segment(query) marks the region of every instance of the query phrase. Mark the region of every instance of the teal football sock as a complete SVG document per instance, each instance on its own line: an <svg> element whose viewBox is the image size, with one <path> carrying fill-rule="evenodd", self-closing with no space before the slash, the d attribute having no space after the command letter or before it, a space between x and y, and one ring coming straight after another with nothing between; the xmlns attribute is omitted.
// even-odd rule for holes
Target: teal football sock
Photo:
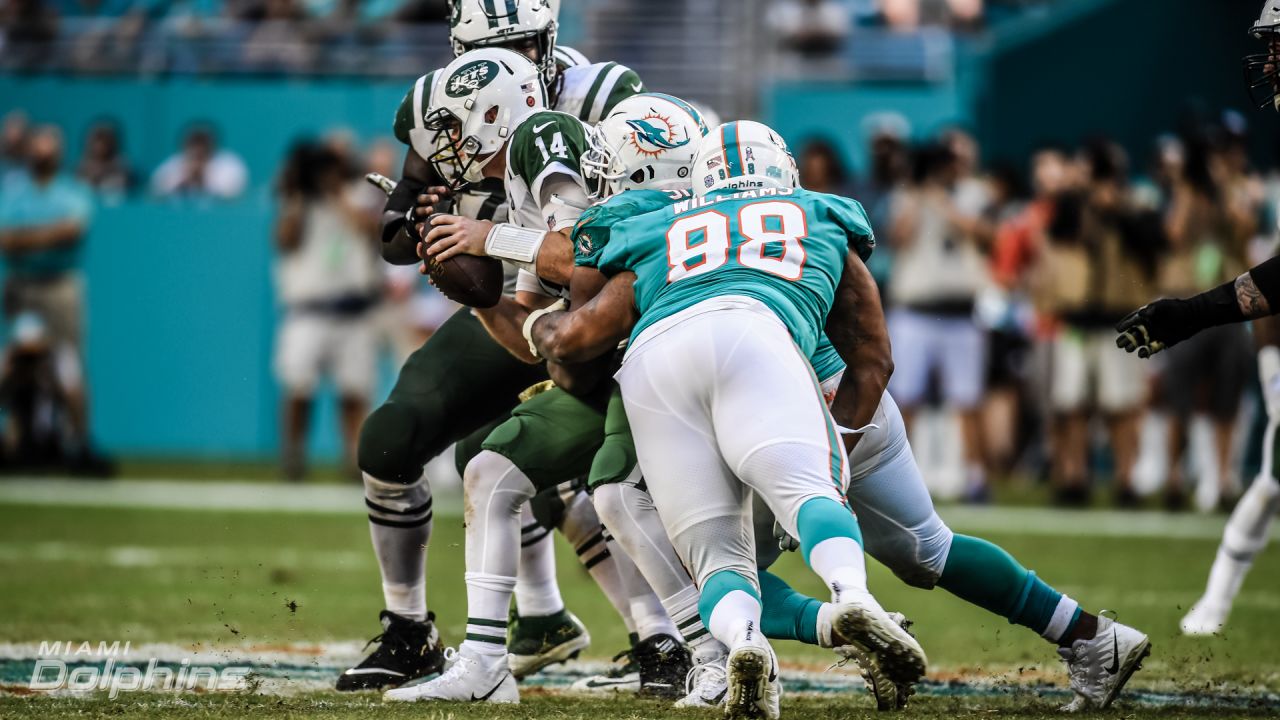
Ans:
<svg viewBox="0 0 1280 720"><path fill-rule="evenodd" d="M1059 592L1022 566L1005 550L985 540L957 534L953 539L948 558L938 585L964 600L1033 630L1055 643L1070 633L1079 619L1081 610L1075 601Z"/></svg>
<svg viewBox="0 0 1280 720"><path fill-rule="evenodd" d="M705 626L710 629L712 612L722 599L731 592L737 590L745 592L760 601L760 593L746 577L734 571L725 570L712 574L701 589L701 595L698 605L699 614Z"/></svg>
<svg viewBox="0 0 1280 720"><path fill-rule="evenodd" d="M817 497L804 502L797 515L797 527L802 555L807 563L811 563L810 556L812 549L823 541L834 538L851 538L861 547L862 537L859 525L851 510L841 503L827 497Z"/></svg>
<svg viewBox="0 0 1280 720"><path fill-rule="evenodd" d="M782 578L762 569L759 573L763 611L761 626L767 638L775 639L796 640L813 645L818 645L817 618L822 602L798 592L792 588Z"/></svg>

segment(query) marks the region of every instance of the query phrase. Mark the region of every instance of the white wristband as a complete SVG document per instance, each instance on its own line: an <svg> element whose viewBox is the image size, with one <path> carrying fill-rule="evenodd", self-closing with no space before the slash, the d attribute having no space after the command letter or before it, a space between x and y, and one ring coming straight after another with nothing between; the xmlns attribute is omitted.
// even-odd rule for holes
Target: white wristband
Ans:
<svg viewBox="0 0 1280 720"><path fill-rule="evenodd" d="M559 299L547 307L530 312L523 324L522 331L522 335L527 342L532 356L536 358L541 358L532 338L532 328L538 319L547 314L567 309L567 302L563 299Z"/></svg>
<svg viewBox="0 0 1280 720"><path fill-rule="evenodd" d="M535 271L536 259L545 235L543 230L526 228L510 223L498 223L493 226L486 237L485 250L489 256L507 261L531 272Z"/></svg>

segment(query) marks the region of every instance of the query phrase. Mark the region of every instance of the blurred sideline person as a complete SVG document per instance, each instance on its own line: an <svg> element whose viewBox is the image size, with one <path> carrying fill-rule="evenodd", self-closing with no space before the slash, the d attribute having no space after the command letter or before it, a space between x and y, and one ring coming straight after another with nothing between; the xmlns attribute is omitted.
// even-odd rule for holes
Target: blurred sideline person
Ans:
<svg viewBox="0 0 1280 720"><path fill-rule="evenodd" d="M3 467L18 471L40 470L59 466L63 461L66 448L62 428L68 409L67 396L58 377L55 354L50 345L46 327L38 315L24 311L13 322L12 341L5 352L0 373L0 407L5 411L7 419L2 447Z"/></svg>
<svg viewBox="0 0 1280 720"><path fill-rule="evenodd" d="M218 148L216 137L212 128L203 124L197 124L185 134L180 151L167 159L153 172L151 179L151 190L154 195L162 197L213 197L223 199L235 198L243 193L248 181L248 171L242 159L230 151Z"/></svg>
<svg viewBox="0 0 1280 720"><path fill-rule="evenodd" d="M1258 552L1266 545L1280 502L1280 484L1274 466L1277 432L1280 427L1280 348L1276 347L1275 321L1256 324L1270 339L1258 353L1259 372L1269 420L1265 436L1261 471L1239 502L1228 521L1203 595L1181 621L1181 631L1189 635L1207 635L1219 632L1227 620L1231 607ZM1271 316L1280 310L1280 257L1275 257L1208 291L1189 298L1157 300L1131 313L1117 325L1117 346L1145 358L1209 328ZM1280 110L1280 7L1268 0L1250 33L1267 45L1262 53L1247 56L1244 61L1251 93L1260 106Z"/></svg>
<svg viewBox="0 0 1280 720"><path fill-rule="evenodd" d="M965 493L972 500L983 500L987 491L981 439L979 407L983 396L987 349L985 335L974 319L975 299L987 281L987 267L983 254L991 230L971 202L959 196L961 163L951 147L932 143L918 150L915 160L914 180L895 203L889 237L895 253L889 291L892 307L889 325L897 369L890 381L890 390L898 400L910 428L915 412L925 403L930 377L936 372L941 378L941 395L947 407L959 413L965 464Z"/></svg>
<svg viewBox="0 0 1280 720"><path fill-rule="evenodd" d="M82 471L107 473L108 467L91 451L87 393L84 380L83 349L84 282L80 272L84 240L92 217L93 205L89 188L61 172L63 141L60 131L51 125L34 128L27 147L27 170L10 173L0 193L0 250L4 256L8 272L4 289L5 314L10 320L25 312L34 313L43 322L56 357L56 366L68 406L69 451Z"/></svg>
<svg viewBox="0 0 1280 720"><path fill-rule="evenodd" d="M1236 420L1252 360L1247 330L1237 324L1206 329L1168 352L1163 378L1171 419L1168 447L1169 472L1165 502L1172 510L1185 506L1187 494L1182 461L1193 414L1206 414L1213 426L1213 450L1201 468L1195 491L1196 508L1206 512L1238 495L1239 481L1234 475L1231 459ZM1173 179L1165 223L1171 251L1162 256L1159 281L1161 294L1172 297L1189 295L1236 277L1247 267L1246 248L1256 229L1256 210L1229 168L1226 144L1218 131L1214 137L1191 138L1187 144L1183 169Z"/></svg>
<svg viewBox="0 0 1280 720"><path fill-rule="evenodd" d="M331 378L339 394L344 463L353 475L358 434L373 388L377 344L372 312L379 300L381 277L377 262L377 212L361 206L349 181L345 160L331 148L305 141L292 149L281 180L281 208L274 237L280 256L275 278L285 314L277 338L276 371L285 393L282 428L283 471L288 480L301 480L306 472L305 449L315 391L322 378Z"/></svg>
<svg viewBox="0 0 1280 720"><path fill-rule="evenodd" d="M1052 348L1050 401L1058 431L1053 448L1053 478L1056 503L1069 506L1087 506L1091 492L1089 483L1090 417L1097 412L1107 420L1114 457L1117 503L1132 507L1138 501L1129 484L1137 452L1139 412L1145 400L1146 379L1142 365L1112 351L1110 328L1150 287L1158 241L1151 217L1140 216L1130 203L1125 181L1127 162L1118 146L1100 139L1086 146L1075 185L1058 195L1037 268L1042 304L1061 320Z"/></svg>

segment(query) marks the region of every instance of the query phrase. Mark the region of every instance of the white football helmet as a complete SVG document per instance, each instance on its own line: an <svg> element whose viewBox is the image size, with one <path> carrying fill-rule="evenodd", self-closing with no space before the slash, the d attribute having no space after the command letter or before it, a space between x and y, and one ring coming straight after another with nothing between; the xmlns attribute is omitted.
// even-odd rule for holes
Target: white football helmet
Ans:
<svg viewBox="0 0 1280 720"><path fill-rule="evenodd" d="M551 0L450 0L450 34L455 57L476 49L487 47L502 47L526 54L530 50L536 50L534 60L543 74L544 82L550 83L555 77L557 70L554 54L558 24L559 3Z"/></svg>
<svg viewBox="0 0 1280 720"><path fill-rule="evenodd" d="M691 168L707 129L699 112L690 104L676 97L660 93L642 93L623 99L591 132L588 138L588 149L581 159L581 167L591 198L601 200L626 190L642 188L663 189L674 187L689 187Z"/></svg>
<svg viewBox="0 0 1280 720"><path fill-rule="evenodd" d="M747 120L725 123L711 130L705 139L694 163L693 174L693 190L698 197L719 189L773 188L799 188L799 176L797 164L780 135L763 123Z"/></svg>
<svg viewBox="0 0 1280 720"><path fill-rule="evenodd" d="M539 69L525 55L501 48L486 48L465 53L441 70L442 79L436 83L425 118L425 127L433 136L434 153L428 158L444 178L459 176L468 183L483 180L482 169L504 148L518 122L529 114L547 108L546 94Z"/></svg>
<svg viewBox="0 0 1280 720"><path fill-rule="evenodd" d="M1280 112L1280 0L1266 0L1258 20L1252 27L1250 31L1254 37L1267 43L1267 49L1261 53L1248 55L1244 59L1246 79L1251 99L1260 107L1272 106Z"/></svg>

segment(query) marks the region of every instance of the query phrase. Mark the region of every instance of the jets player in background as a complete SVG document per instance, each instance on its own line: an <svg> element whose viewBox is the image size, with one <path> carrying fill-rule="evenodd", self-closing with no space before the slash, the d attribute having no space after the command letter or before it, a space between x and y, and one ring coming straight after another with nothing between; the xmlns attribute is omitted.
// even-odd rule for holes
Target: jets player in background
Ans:
<svg viewBox="0 0 1280 720"><path fill-rule="evenodd" d="M423 247L428 256L447 257L464 250L472 254L502 254L522 267L515 302L503 301L498 308L539 308L555 302L574 267L567 233L589 201L580 170L590 128L570 114L544 110L538 97L523 92L535 68L518 56L502 50L478 50L462 56L446 69L451 76L487 62L499 70L496 79L466 92L452 92L447 85L433 97L427 125L438 132L441 151L434 158L458 165L466 178L502 178L511 207L510 222L496 224L448 215L434 216ZM584 475L597 490L596 503L622 482L638 480L633 449L617 446L605 415L612 406L609 386L578 397L557 386L539 393L516 408L509 419L490 431L464 472L468 522L466 547L469 631L455 664L439 679L386 693L393 700L465 700L483 697L490 702L514 702L518 697L514 683L509 682L499 635L516 577L512 550L519 538L519 509L535 493ZM632 560L648 564L649 572L631 577L633 617L639 639L634 654L640 669L641 693L675 698L682 690L691 661L680 637L682 629L697 627L696 590L669 616L660 597L646 582L646 577L684 576L677 590L686 589L689 580L675 555L655 543L666 543L659 524L654 538L615 518L606 523L614 540L624 540ZM676 119L650 129L664 152L674 155L682 148L684 179L672 171L670 179L683 183L705 127L687 105L666 96L639 95L620 102L615 114L634 106L659 107L657 114ZM509 349L532 360L517 323L486 312L486 325Z"/></svg>
<svg viewBox="0 0 1280 720"><path fill-rule="evenodd" d="M1268 422L1264 442L1262 468L1230 516L1203 595L1181 621L1183 634L1206 635L1220 631L1257 553L1266 545L1274 517L1280 510L1280 483L1276 466L1277 432L1280 422L1280 322L1272 318L1254 324L1259 346L1258 365ZM1133 312L1117 325L1117 346L1146 358L1214 326L1267 318L1280 312L1280 257L1273 257L1231 281L1192 298L1158 300ZM1280 2L1267 0L1250 34L1265 44L1264 52L1247 56L1244 62L1250 95L1259 105L1280 111Z"/></svg>
<svg viewBox="0 0 1280 720"><path fill-rule="evenodd" d="M364 481L371 536L382 576L385 610L381 616L383 631L370 655L338 678L338 690L392 687L443 669L443 649L426 603L425 564L431 529L431 492L422 467L453 443L510 412L522 390L547 378L543 367L518 361L491 339L475 314L464 308L449 318L428 341L406 361L387 400L367 417L359 438L358 461ZM557 10L546 0L455 0L451 6L451 36L456 54L481 46L509 46L533 59L552 91L552 106L564 108L588 122L600 119L617 101L641 89L635 73L616 63L587 64L578 52L556 46ZM531 509L523 513L524 536L516 595L517 611L533 618L514 627L510 649L527 671L586 645L586 629L566 611L556 584L554 558L547 528L555 525L578 547L600 534L600 523L586 497L563 499L551 492L539 506L539 522ZM395 114L395 137L409 146L400 180L383 213L382 254L392 264L417 264L418 224L447 199L454 213L482 219L505 219L506 213L501 181L474 184L451 194L445 184L455 178L440 175L426 159L436 151L423 124L431 89L441 81L439 70L417 78ZM591 554L580 557L615 606L629 615L629 599L607 546L598 543Z"/></svg>

